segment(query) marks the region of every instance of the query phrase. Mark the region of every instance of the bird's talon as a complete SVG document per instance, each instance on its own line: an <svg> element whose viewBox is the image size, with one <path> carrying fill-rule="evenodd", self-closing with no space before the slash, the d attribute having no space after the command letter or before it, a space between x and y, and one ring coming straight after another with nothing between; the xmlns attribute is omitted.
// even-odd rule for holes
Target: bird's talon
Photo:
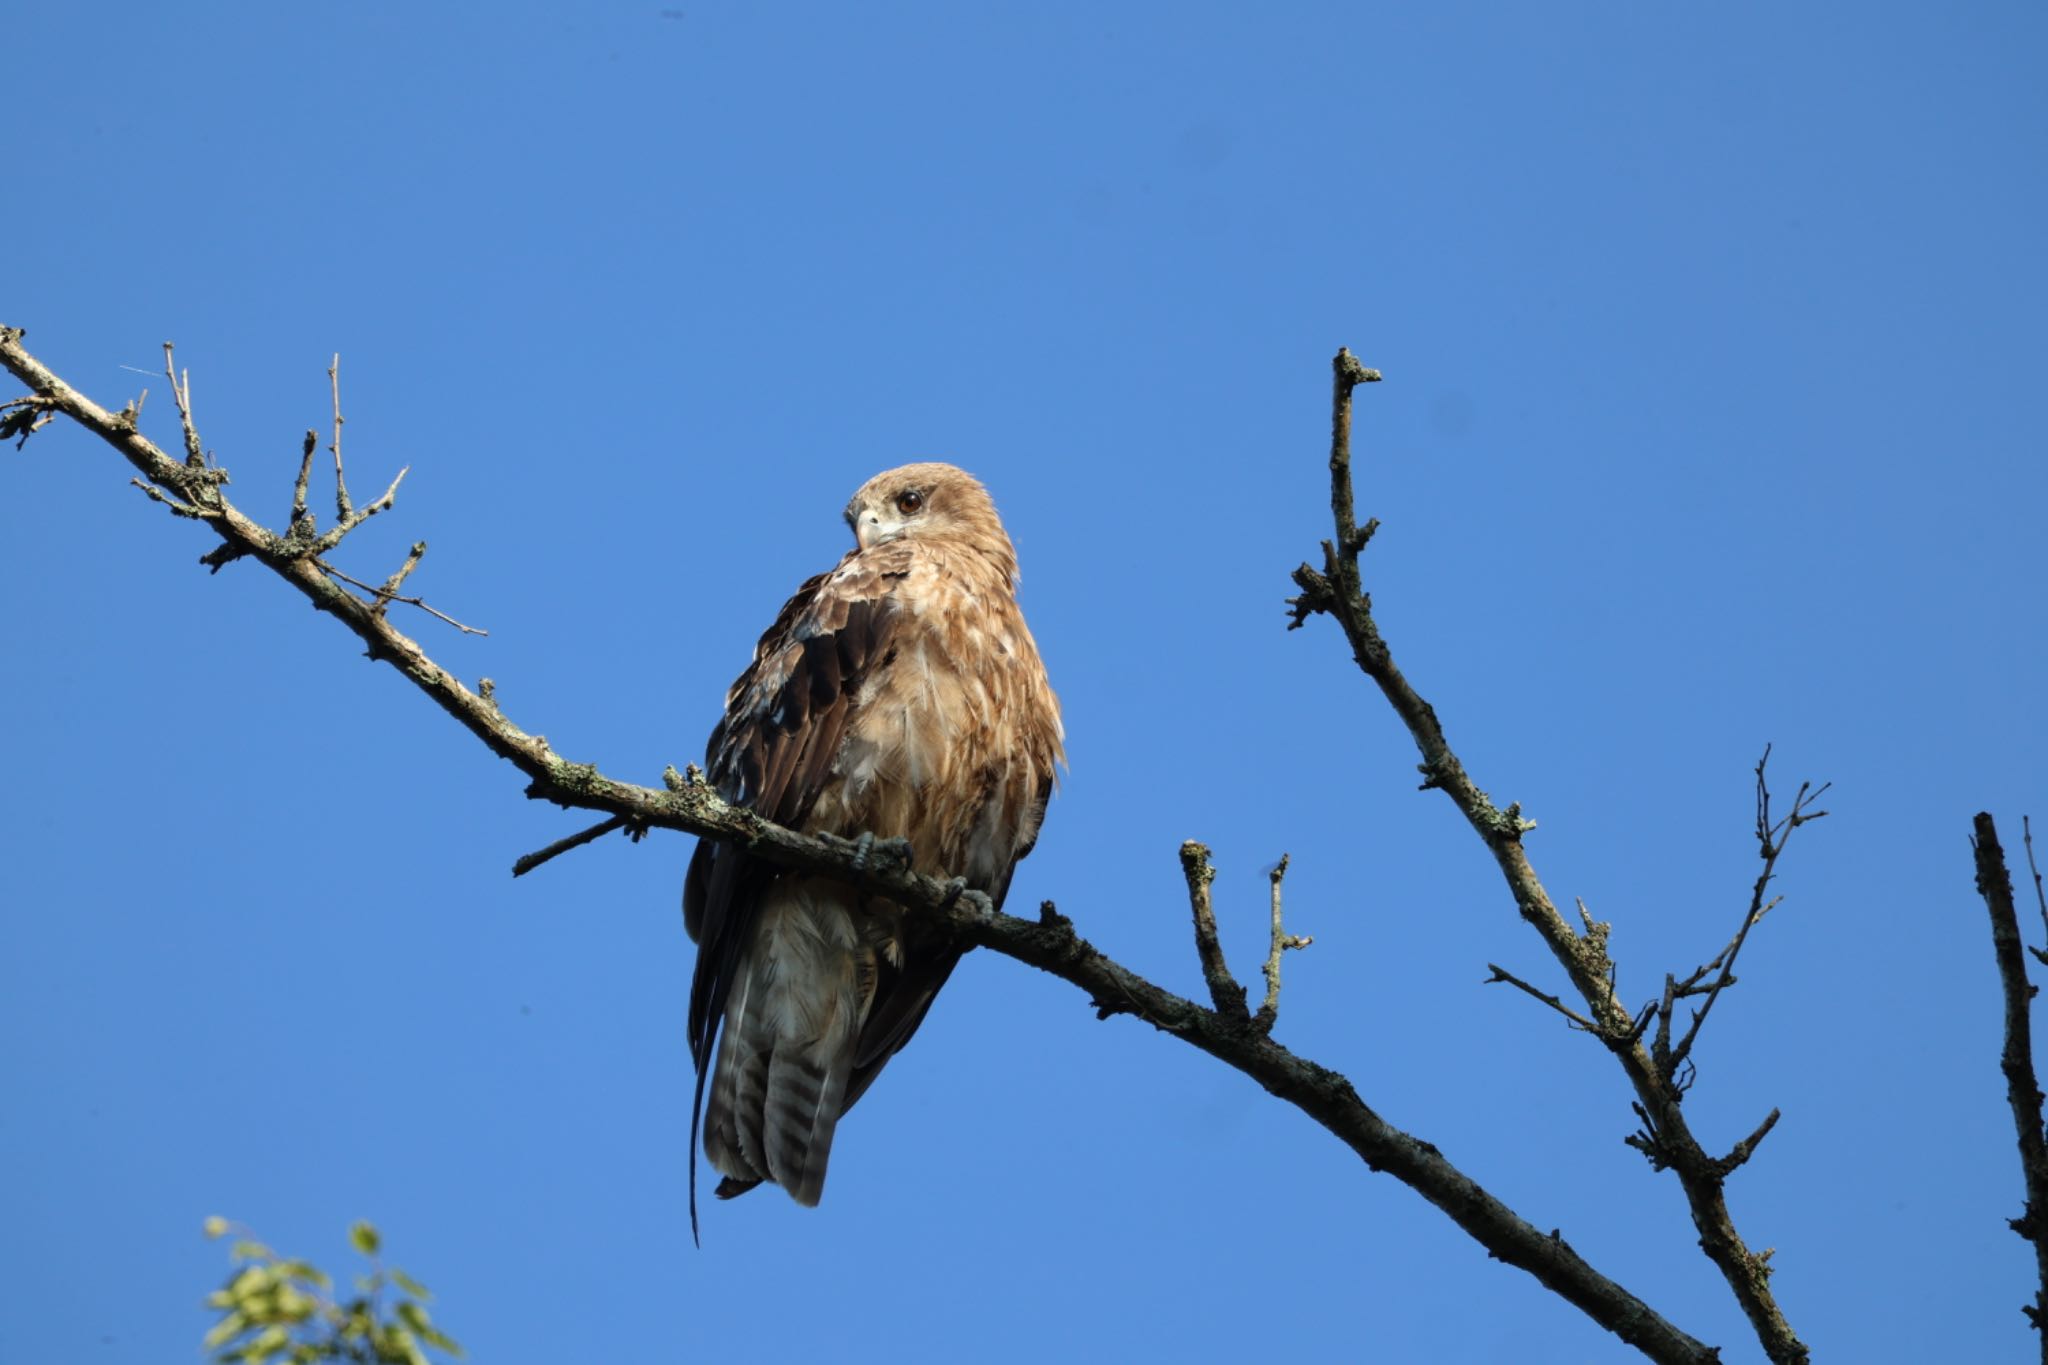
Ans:
<svg viewBox="0 0 2048 1365"><path fill-rule="evenodd" d="M911 860L911 846L908 840L900 837L879 840L872 832L863 832L853 842L853 856L851 869L857 876L868 872L870 859L878 848L886 858L908 866Z"/></svg>
<svg viewBox="0 0 2048 1365"><path fill-rule="evenodd" d="M940 908L951 909L969 888L967 880L963 877L953 877L946 885L946 894Z"/></svg>

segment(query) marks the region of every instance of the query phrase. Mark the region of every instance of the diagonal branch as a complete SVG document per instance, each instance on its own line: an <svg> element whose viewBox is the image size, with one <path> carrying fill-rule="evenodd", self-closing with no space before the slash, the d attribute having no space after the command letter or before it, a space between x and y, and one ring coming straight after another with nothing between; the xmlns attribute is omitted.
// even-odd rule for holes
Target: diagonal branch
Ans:
<svg viewBox="0 0 2048 1365"><path fill-rule="evenodd" d="M541 849L516 859L512 869L513 878L521 877L559 856L591 842L618 829L631 827L628 817L615 815L576 833L555 841Z"/></svg>
<svg viewBox="0 0 2048 1365"><path fill-rule="evenodd" d="M2030 1008L2036 989L2028 980L2010 876L1992 816L1981 812L1975 816L1973 844L1977 888L1990 913L1993 946L2006 1008L2000 1067L2006 1079L2024 1180L2027 1201L2021 1218L2009 1220L2013 1230L2034 1245L2039 1282L2034 1302L2023 1309L2041 1337L2041 1359L2048 1364L2048 1141L2044 1141L2043 1098L2032 1050Z"/></svg>
<svg viewBox="0 0 2048 1365"><path fill-rule="evenodd" d="M1523 919L1537 931L1588 1006L1590 1020L1628 1076L1645 1129L1630 1143L1643 1146L1655 1165L1675 1169L1687 1199L1703 1251L1721 1272L1770 1359L1778 1365L1804 1365L1810 1354L1786 1320L1771 1291L1769 1254L1751 1252L1734 1226L1723 1191L1727 1174L1696 1140L1680 1107L1684 1091L1657 1069L1633 1016L1615 994L1614 965L1606 952L1607 926L1588 920L1585 934L1572 929L1544 888L1523 848L1523 835L1535 827L1515 803L1499 809L1472 777L1450 744L1434 710L1398 668L1373 616L1370 598L1363 590L1357 560L1377 524L1356 525L1352 487L1351 408L1355 386L1381 378L1341 348L1333 360L1334 386L1330 464L1335 538L1322 544L1323 568L1303 564L1292 573L1300 594L1287 600L1293 629L1317 613L1329 614L1342 629L1359 669L1374 683L1409 732L1421 755L1422 788L1443 790L1490 851Z"/></svg>
<svg viewBox="0 0 2048 1365"><path fill-rule="evenodd" d="M417 565L425 550L425 542L416 542L407 559L383 586L375 586L353 577L317 559L313 560L323 571L344 582L370 593L373 597L372 610L381 616L390 602L397 602L416 607L465 634L488 637L489 630L469 626L426 603L421 597L400 595L396 589Z"/></svg>
<svg viewBox="0 0 2048 1365"><path fill-rule="evenodd" d="M1548 1006L1566 1019L1568 1025L1577 1030L1598 1035L1601 1031L1599 1026L1565 1004L1554 994L1548 993L1490 962L1488 967L1491 974L1484 984L1509 984Z"/></svg>
<svg viewBox="0 0 2048 1365"><path fill-rule="evenodd" d="M1101 1015L1129 1014L1217 1058L1307 1114L1355 1152L1373 1170L1386 1171L1430 1201L1501 1261L1520 1268L1654 1361L1709 1365L1719 1353L1681 1330L1584 1260L1558 1234L1541 1232L1449 1162L1435 1146L1395 1127L1364 1103L1346 1077L1292 1052L1241 1021L1168 992L1101 954L1048 906L1037 922L995 912L984 896L917 873L881 846L862 852L853 841L799 834L725 801L693 771L656 789L618 781L554 752L543 737L514 725L486 684L472 692L391 624L377 606L344 591L309 555L282 553L282 539L246 517L220 494L218 471L187 471L120 417L73 390L21 346L21 332L0 326L0 363L49 404L113 446L147 481L203 507L224 545L257 559L365 643L369 656L395 668L469 733L529 777L528 796L627 819L627 824L725 840L779 866L853 882L919 913L966 945L984 947L1057 976L1087 993Z"/></svg>

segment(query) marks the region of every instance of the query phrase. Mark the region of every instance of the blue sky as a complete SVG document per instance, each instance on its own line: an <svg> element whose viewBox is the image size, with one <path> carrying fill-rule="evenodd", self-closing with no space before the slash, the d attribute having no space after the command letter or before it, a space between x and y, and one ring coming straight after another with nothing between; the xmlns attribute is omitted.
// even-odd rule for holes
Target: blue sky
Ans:
<svg viewBox="0 0 2048 1365"><path fill-rule="evenodd" d="M1691 1122L1723 1148L1777 1104L1786 1116L1731 1193L1794 1324L1823 1359L2016 1359L2029 1352L2020 1183L1997 1065L1999 1001L1966 841L1974 811L2048 819L2042 611L2045 19L2038 7L1358 6L733 6L46 6L10 20L12 150L0 317L74 385L115 406L147 384L155 434L171 437L158 345L177 339L201 425L245 510L281 525L302 430L325 422L327 358L341 352L356 489L412 466L400 503L340 555L363 578L430 540L417 587L490 638L408 622L430 651L568 754L637 781L698 756L726 686L788 590L842 552L844 498L879 468L941 456L985 478L1021 549L1025 606L1066 707L1072 768L1012 904L1052 897L1100 947L1170 987L1200 991L1174 850L1188 836L1214 845L1227 946L1249 974L1263 940L1263 870L1288 851L1295 954L1278 1035L1732 1361L1758 1357L1668 1178L1621 1144L1633 1124L1619 1071L1525 998L1480 984L1488 961L1562 985L1446 800L1414 791L1413 749L1324 622L1283 632L1287 573L1326 533L1327 358L1342 343L1388 376L1359 402L1360 508L1385 524L1366 561L1383 628L1483 786L1541 821L1529 849L1549 888L1613 921L1624 995L1642 1000L1728 939L1753 876L1749 769L1768 740L1780 789L1831 778L1830 817L1795 840L1771 915L1703 1039ZM514 883L510 861L578 826L266 574L194 566L209 537L144 502L106 449L53 429L16 456L0 516L0 604L12 626L0 959L0 1361L112 1365L192 1358L222 1254L198 1229L215 1212L338 1267L349 1219L372 1217L478 1360L1626 1360L1628 1351L1245 1079L1015 963L977 954L842 1133L819 1211L767 1192L707 1210L704 1250L688 1244L683 838L605 842Z"/></svg>

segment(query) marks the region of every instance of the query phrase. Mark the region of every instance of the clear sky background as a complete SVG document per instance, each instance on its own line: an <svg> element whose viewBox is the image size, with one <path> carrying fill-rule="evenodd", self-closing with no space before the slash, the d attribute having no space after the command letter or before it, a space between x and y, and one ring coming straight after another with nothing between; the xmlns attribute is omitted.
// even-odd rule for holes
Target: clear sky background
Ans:
<svg viewBox="0 0 2048 1365"><path fill-rule="evenodd" d="M1287 850L1294 954L1278 1035L1733 1362L1760 1355L1690 1225L1677 1185L1621 1143L1634 1124L1618 1068L1527 998L1481 983L1492 960L1556 989L1563 981L1445 798L1415 792L1414 750L1325 621L1283 631L1287 574L1326 533L1327 358L1343 343L1388 377L1359 398L1360 507L1385 522L1366 563L1384 629L1482 785L1541 821L1528 846L1551 891L1609 918L1629 1000L1709 957L1736 928L1754 869L1750 769L1767 741L1785 798L1804 777L1836 783L1704 1039L1688 1113L1717 1150L1785 1111L1731 1198L1795 1325L1823 1360L2028 1358L2020 1178L1998 1069L1999 999L1966 837L1975 810L2048 820L2043 614L2048 20L2038 6L725 5L657 5L47 5L11 15L0 316L70 382L115 407L147 385L150 430L176 434L158 344L172 337L239 505L282 527L302 431L327 419L326 361L340 351L358 494L412 466L401 500L338 557L371 578L429 539L417 587L489 639L403 617L432 653L570 756L643 783L700 755L726 686L790 589L842 553L844 498L882 467L941 456L986 479L1021 549L1025 606L1066 707L1072 767L1012 908L1052 897L1103 950L1180 992L1200 991L1175 848L1210 841L1228 949L1250 975L1264 941L1264 870ZM686 838L606 841L514 883L512 859L588 822L523 800L521 779L267 573L195 567L211 536L144 501L105 447L59 428L5 458L0 548L9 775L0 786L0 1362L141 1365L193 1358L225 1253L199 1229L216 1212L339 1269L349 1219L372 1217L478 1361L1628 1360L1630 1352L1245 1078L1015 962L976 954L840 1136L823 1207L806 1212L771 1189L707 1211L701 1252L687 1235Z"/></svg>

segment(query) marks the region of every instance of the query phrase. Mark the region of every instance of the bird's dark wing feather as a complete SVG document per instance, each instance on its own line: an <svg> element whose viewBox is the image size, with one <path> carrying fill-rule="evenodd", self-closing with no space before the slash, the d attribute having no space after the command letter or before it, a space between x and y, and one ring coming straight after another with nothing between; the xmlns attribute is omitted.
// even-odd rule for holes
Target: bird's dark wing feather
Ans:
<svg viewBox="0 0 2048 1365"><path fill-rule="evenodd" d="M891 594L908 570L911 546L895 543L848 555L835 570L804 582L759 641L753 661L729 689L725 715L713 730L707 746L706 773L721 796L785 827L803 828L822 791L836 778L835 764L862 685L892 654L896 615ZM691 1137L693 1189L697 1123L717 1032L742 953L748 944L762 893L778 871L734 846L701 839L690 864L684 890L685 927L699 946L688 1017L688 1034L698 1082Z"/></svg>

